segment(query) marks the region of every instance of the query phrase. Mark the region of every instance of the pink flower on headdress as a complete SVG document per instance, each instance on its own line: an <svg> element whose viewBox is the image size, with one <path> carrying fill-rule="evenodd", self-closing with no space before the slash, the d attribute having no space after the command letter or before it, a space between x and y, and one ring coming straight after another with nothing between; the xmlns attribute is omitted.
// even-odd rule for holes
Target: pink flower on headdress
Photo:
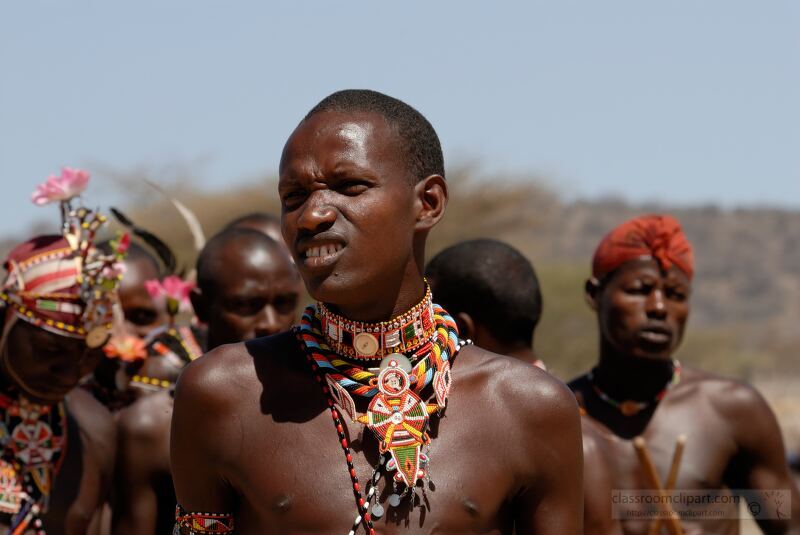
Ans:
<svg viewBox="0 0 800 535"><path fill-rule="evenodd" d="M126 362L132 362L146 358L147 352L145 342L139 337L129 335L125 335L119 337L115 336L103 347L103 351L108 358L117 358Z"/></svg>
<svg viewBox="0 0 800 535"><path fill-rule="evenodd" d="M157 301L162 301L166 303L167 312L171 316L175 316L181 311L185 311L190 309L189 294L194 287L194 283L183 281L179 276L171 275L160 281L156 279L145 281L145 287L152 298Z"/></svg>
<svg viewBox="0 0 800 535"><path fill-rule="evenodd" d="M57 201L66 201L78 195L84 191L88 185L89 179L89 173L83 170L64 167L60 176L51 175L45 183L38 185L31 198L33 203L37 205L42 205Z"/></svg>
<svg viewBox="0 0 800 535"><path fill-rule="evenodd" d="M127 269L126 265L122 262L114 262L102 268L101 274L104 278L108 280L112 280L117 279L123 276Z"/></svg>

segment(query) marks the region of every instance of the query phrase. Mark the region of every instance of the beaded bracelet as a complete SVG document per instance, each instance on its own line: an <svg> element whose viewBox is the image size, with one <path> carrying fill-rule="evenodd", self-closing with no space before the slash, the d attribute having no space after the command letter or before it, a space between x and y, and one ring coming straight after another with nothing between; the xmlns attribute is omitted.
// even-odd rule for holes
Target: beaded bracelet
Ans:
<svg viewBox="0 0 800 535"><path fill-rule="evenodd" d="M234 520L233 515L224 513L216 513L186 512L181 505L177 505L175 515L175 528L172 535L217 535L224 534L229 535L234 533Z"/></svg>

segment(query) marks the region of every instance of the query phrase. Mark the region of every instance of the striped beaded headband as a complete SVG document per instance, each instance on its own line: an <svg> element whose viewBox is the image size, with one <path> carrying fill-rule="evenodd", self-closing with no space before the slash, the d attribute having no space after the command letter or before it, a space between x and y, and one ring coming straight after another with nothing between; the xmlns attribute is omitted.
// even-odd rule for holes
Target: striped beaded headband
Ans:
<svg viewBox="0 0 800 535"><path fill-rule="evenodd" d="M426 293L420 302L404 314L384 322L372 323L353 321L331 312L323 303L318 303L318 312L320 319L322 332L329 347L335 352L343 356L361 360L379 360L390 354L413 352L430 341L435 331L434 312L430 287L426 281Z"/></svg>
<svg viewBox="0 0 800 535"><path fill-rule="evenodd" d="M96 348L106 344L114 318L119 315L117 288L122 276L122 264L129 242L127 234L111 242L112 251L107 253L95 246L98 231L108 221L104 215L79 205L75 200L88 183L88 172L64 168L61 177L51 176L45 184L39 186L32 198L37 205L59 202L62 222L60 235L37 236L16 246L9 254L4 263L7 275L0 285L0 300L6 304L8 311L23 320L45 330L64 336L85 340L89 347Z"/></svg>

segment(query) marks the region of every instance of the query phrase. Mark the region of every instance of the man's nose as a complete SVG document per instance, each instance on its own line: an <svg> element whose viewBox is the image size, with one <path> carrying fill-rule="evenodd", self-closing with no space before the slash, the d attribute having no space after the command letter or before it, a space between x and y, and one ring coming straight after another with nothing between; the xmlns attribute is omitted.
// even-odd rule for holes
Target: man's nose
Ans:
<svg viewBox="0 0 800 535"><path fill-rule="evenodd" d="M335 208L328 202L326 190L313 191L309 196L301 210L297 223L299 228L307 231L316 232L324 231L332 226L336 219L337 214Z"/></svg>
<svg viewBox="0 0 800 535"><path fill-rule="evenodd" d="M279 316L271 304L268 304L259 312L254 329L254 333L256 337L268 336L277 333L281 331L281 325L279 321Z"/></svg>
<svg viewBox="0 0 800 535"><path fill-rule="evenodd" d="M666 315L667 311L666 308L666 304L664 296L664 292L660 289L656 288L648 296L646 304L646 311L648 316L663 319Z"/></svg>

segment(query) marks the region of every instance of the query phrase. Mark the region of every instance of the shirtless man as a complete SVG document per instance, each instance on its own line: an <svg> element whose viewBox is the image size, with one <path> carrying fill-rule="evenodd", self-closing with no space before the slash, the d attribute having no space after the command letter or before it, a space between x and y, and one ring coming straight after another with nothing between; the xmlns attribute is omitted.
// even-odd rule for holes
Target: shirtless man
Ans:
<svg viewBox="0 0 800 535"><path fill-rule="evenodd" d="M345 90L329 96L308 113L288 139L281 158L279 190L283 233L310 294L321 303L308 311L298 331L222 347L190 364L181 376L176 393L171 452L174 480L181 509L177 519L180 533L232 533L253 534L342 533L409 533L578 534L582 523L580 422L576 402L564 385L535 367L470 346L460 349L454 321L432 303L422 277L426 236L443 215L447 198L441 149L434 129L415 109L393 98L368 90Z"/></svg>
<svg viewBox="0 0 800 535"><path fill-rule="evenodd" d="M692 492L724 489L778 490L791 491L791 503L783 503L780 519L755 516L764 533L786 533L797 528L800 510L796 488L787 470L780 430L772 412L760 395L746 384L681 365L673 356L681 341L689 311L693 260L691 248L676 220L669 216L644 216L622 224L603 239L595 252L592 277L586 282L586 297L597 314L600 336L600 355L596 368L570 382L583 409L602 426L616 462L612 472L616 490L653 489L640 464L631 439L643 436L662 483L667 479L674 447L680 434L688 437L675 488ZM684 533L730 534L739 532L739 520L709 517L702 521L684 518ZM651 522L634 519L641 512L636 505L624 505L620 498L620 514L626 534L647 534ZM776 514L768 501L761 512ZM714 514L726 506L708 505ZM736 509L723 511L735 516Z"/></svg>
<svg viewBox="0 0 800 535"><path fill-rule="evenodd" d="M479 347L516 358L543 368L544 364L536 356L534 349L535 330L542 315L542 298L537 276L532 265L521 253L508 244L493 239L478 239L459 243L445 249L434 257L426 266L426 276L437 299L455 318L461 335L472 340ZM582 417L584 468L584 535L609 535L621 533L621 524L611 516L611 474L609 468L609 450L596 424L589 417Z"/></svg>
<svg viewBox="0 0 800 535"><path fill-rule="evenodd" d="M92 212L81 212L82 216L68 215L74 201L66 198L62 212L66 217L65 235L39 236L21 244L11 251L4 264L7 273L0 292L0 354L0 529L7 533L24 534L77 535L96 534L99 527L99 511L106 498L111 484L116 438L114 422L109 412L86 391L75 388L83 377L90 373L102 357L102 346L108 338L111 304L116 301L117 255L104 255L92 245L92 235L80 225L85 223L93 228L100 223Z"/></svg>
<svg viewBox="0 0 800 535"><path fill-rule="evenodd" d="M250 339L288 330L296 320L300 286L300 279L283 246L258 231L247 229L228 229L213 237L202 250L197 263L198 285L192 297L197 314L208 326L209 350L221 344ZM169 451L172 392L167 390L143 397L119 414L119 452L117 460L113 530L114 535L140 535L169 533L174 522L175 496L170 472Z"/></svg>

